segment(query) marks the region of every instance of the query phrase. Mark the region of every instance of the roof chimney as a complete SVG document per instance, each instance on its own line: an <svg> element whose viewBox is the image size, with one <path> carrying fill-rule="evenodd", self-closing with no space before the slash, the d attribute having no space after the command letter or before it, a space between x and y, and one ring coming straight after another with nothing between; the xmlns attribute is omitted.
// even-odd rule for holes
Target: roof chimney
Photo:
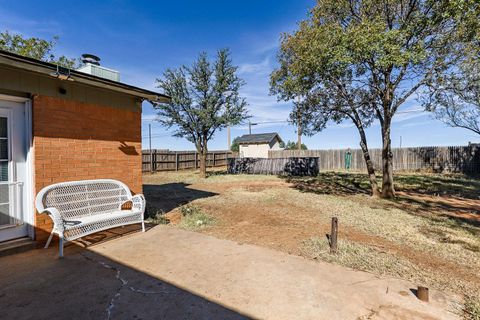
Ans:
<svg viewBox="0 0 480 320"><path fill-rule="evenodd" d="M120 82L120 75L118 71L106 68L100 65L100 60L101 60L98 56L91 54L82 54L81 60L84 65L76 70L78 71L99 77L110 80Z"/></svg>
<svg viewBox="0 0 480 320"><path fill-rule="evenodd" d="M100 61L101 59L99 57L92 54L82 54L82 60L81 58L82 63L87 64L89 63L95 65L99 66L100 65Z"/></svg>

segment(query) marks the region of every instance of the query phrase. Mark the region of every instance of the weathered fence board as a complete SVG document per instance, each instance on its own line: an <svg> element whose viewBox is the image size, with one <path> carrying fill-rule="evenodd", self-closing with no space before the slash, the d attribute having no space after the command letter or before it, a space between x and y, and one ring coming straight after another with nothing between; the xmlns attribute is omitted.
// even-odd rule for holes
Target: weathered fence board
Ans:
<svg viewBox="0 0 480 320"><path fill-rule="evenodd" d="M300 158L274 158L276 159L268 158L232 158L228 159L228 173L233 174L240 174L244 173L249 174L264 174L283 175L306 176L314 176L318 175L318 158L313 157L304 157Z"/></svg>
<svg viewBox="0 0 480 320"><path fill-rule="evenodd" d="M393 157L393 165L395 171L406 171L429 170L435 172L449 172L480 173L480 147L473 144L469 146L429 147L397 148L392 149ZM345 169L345 157L346 149L339 149L335 150L289 150L269 151L269 158L310 157L317 157L319 160L319 170L338 170ZM366 167L362 149L351 149L352 156L350 169L358 171L366 171ZM382 158L382 149L370 149L370 154L376 170L381 170Z"/></svg>
<svg viewBox="0 0 480 320"><path fill-rule="evenodd" d="M200 155L194 151L180 151L158 150L153 150L150 154L150 150L142 150L142 172L148 172L193 169L199 168L200 162ZM213 167L226 166L228 158L236 156L234 153L227 151L212 151L207 154L207 167Z"/></svg>

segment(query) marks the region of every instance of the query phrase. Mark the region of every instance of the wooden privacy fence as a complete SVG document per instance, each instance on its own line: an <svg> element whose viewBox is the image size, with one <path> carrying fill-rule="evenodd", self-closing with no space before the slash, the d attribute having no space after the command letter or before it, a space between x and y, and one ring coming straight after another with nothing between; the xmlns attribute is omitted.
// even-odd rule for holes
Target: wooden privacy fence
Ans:
<svg viewBox="0 0 480 320"><path fill-rule="evenodd" d="M240 174L244 173L249 174L264 174L283 175L306 176L314 176L318 175L318 158L313 157L304 157L300 158L274 158L276 159L268 158L228 158L228 173L233 174Z"/></svg>
<svg viewBox="0 0 480 320"><path fill-rule="evenodd" d="M191 169L195 169L199 167L200 163L200 155L194 151L180 151L158 150L154 149L151 153L147 150L142 150L142 171L146 172L165 171ZM207 167L212 167L227 166L227 158L236 156L237 155L229 151L212 151L207 154Z"/></svg>
<svg viewBox="0 0 480 320"><path fill-rule="evenodd" d="M395 171L408 171L429 170L435 172L452 172L471 173L476 174L480 173L480 146L472 144L468 146L430 147L396 148L392 149L393 157L393 165ZM345 159L346 149L340 149L336 150L281 150L269 151L269 158L310 157L317 157L319 160L319 170L336 170L345 169ZM351 165L349 169L359 171L366 171L366 167L362 149L351 149ZM376 170L381 170L382 158L382 149L370 149L370 154Z"/></svg>

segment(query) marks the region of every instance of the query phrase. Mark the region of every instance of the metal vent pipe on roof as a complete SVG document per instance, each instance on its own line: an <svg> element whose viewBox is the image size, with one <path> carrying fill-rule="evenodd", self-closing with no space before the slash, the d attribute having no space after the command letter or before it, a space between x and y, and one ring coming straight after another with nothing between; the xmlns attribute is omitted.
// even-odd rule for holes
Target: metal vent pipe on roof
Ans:
<svg viewBox="0 0 480 320"><path fill-rule="evenodd" d="M101 59L99 57L92 54L82 54L82 58L81 60L84 64L88 64L87 63L99 66L100 65L100 61Z"/></svg>

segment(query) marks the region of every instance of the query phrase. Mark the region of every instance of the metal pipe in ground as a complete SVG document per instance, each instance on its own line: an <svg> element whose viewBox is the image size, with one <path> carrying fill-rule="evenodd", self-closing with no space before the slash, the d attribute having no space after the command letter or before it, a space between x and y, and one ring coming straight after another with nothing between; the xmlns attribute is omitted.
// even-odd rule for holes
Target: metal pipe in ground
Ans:
<svg viewBox="0 0 480 320"><path fill-rule="evenodd" d="M417 291L417 298L420 300L425 302L429 302L429 289L426 287L422 286L418 286Z"/></svg>

